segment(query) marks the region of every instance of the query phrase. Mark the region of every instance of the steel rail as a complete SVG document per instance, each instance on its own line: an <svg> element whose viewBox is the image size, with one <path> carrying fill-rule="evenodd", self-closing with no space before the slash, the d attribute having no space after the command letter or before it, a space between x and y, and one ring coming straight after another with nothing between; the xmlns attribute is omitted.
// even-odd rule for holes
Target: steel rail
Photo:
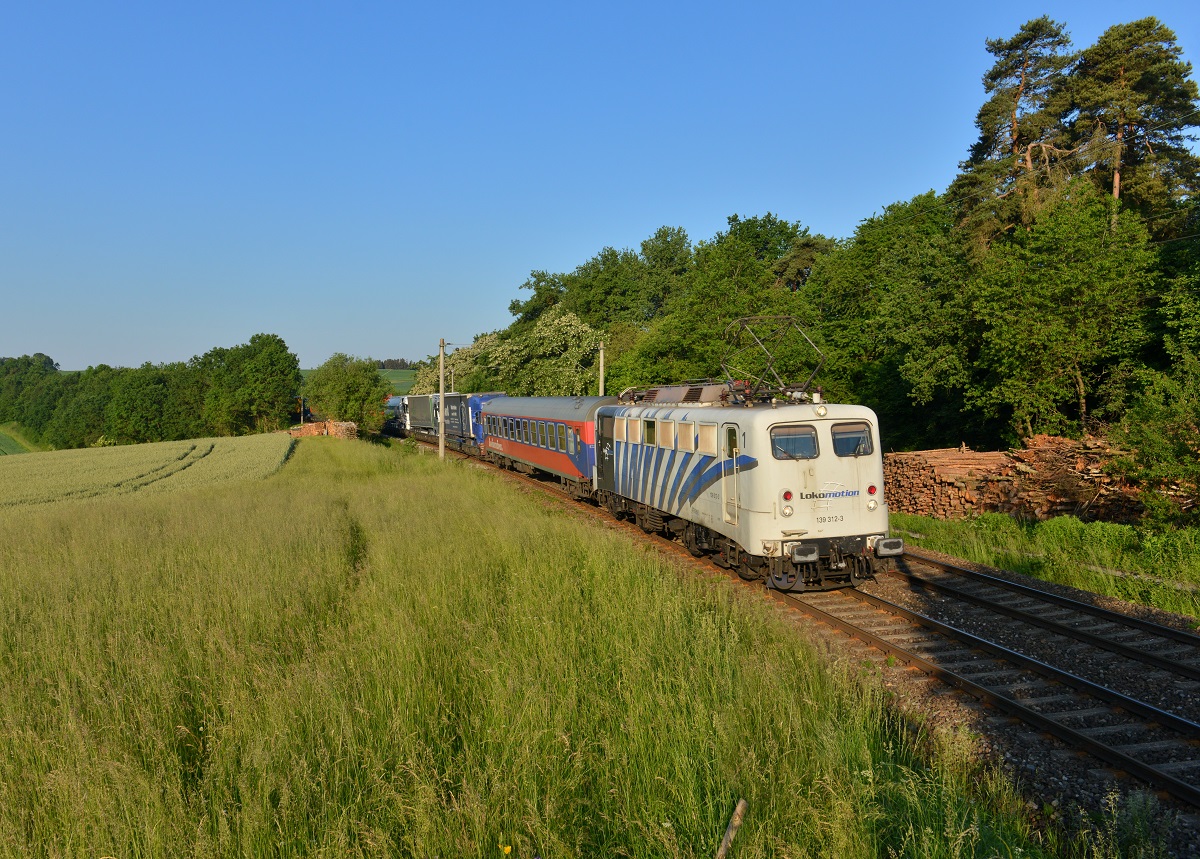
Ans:
<svg viewBox="0 0 1200 859"><path fill-rule="evenodd" d="M1176 778L1028 707L998 691L945 668L792 595L780 595L813 617L911 664L950 685L967 692L1070 744L1075 746L1195 807L1200 808L1200 788ZM1054 680L1133 714L1143 716L1151 722L1187 735L1187 739L1200 738L1200 726L1194 723L1055 668L953 627L860 591L849 590L844 592L848 597L900 617Z"/></svg>
<svg viewBox="0 0 1200 859"><path fill-rule="evenodd" d="M1142 630L1166 638L1200 648L1200 635L1187 632L1062 596L938 559L907 547L904 553L905 558L911 558L928 565L969 578L976 579L1015 592L1035 597L1048 602Z"/></svg>
<svg viewBox="0 0 1200 859"><path fill-rule="evenodd" d="M1200 667L1164 657L1125 643L1110 640L1098 634L1076 628L1026 611L990 601L986 598L925 577L908 569L908 563L905 559L905 570L891 574L904 577L909 583L922 588L952 595L957 599L986 608L990 611L1065 636L1087 643L1095 647L1195 680L1200 680ZM1126 616L1113 612L1114 619L1105 621L1121 625ZM1043 592L1030 588L1028 598L1037 599L1042 598ZM1059 603L1047 600L1049 604L1054 605ZM1200 645L1200 638L1195 644Z"/></svg>

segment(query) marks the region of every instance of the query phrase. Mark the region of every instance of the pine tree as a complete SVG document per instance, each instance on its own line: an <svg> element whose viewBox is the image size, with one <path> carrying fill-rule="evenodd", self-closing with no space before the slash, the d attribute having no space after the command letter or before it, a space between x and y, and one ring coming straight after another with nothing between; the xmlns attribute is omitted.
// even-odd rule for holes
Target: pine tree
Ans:
<svg viewBox="0 0 1200 859"><path fill-rule="evenodd" d="M1157 220L1179 197L1200 191L1200 160L1187 149L1188 129L1200 125L1197 85L1190 77L1192 66L1183 60L1173 32L1152 16L1108 28L1093 46L1083 51L1072 81L1071 127L1085 166L1103 190L1110 191L1114 203L1122 202ZM1161 237L1165 226L1160 222L1155 233ZM1112 218L1115 225L1118 207L1114 205Z"/></svg>
<svg viewBox="0 0 1200 859"><path fill-rule="evenodd" d="M950 191L951 198L959 200L962 225L984 245L997 235L1032 220L1039 200L1038 186L1047 182L1062 153L1058 121L1065 74L1074 59L1070 38L1063 25L1045 16L1027 21L1012 38L987 40L986 48L997 59L982 79L989 97L975 117L979 136Z"/></svg>

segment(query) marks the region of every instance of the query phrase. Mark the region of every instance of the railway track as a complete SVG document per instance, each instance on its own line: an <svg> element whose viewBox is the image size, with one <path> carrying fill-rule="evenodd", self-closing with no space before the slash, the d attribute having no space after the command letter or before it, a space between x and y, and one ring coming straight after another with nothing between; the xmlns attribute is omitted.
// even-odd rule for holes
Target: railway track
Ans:
<svg viewBox="0 0 1200 859"><path fill-rule="evenodd" d="M1194 808L1200 809L1200 719L1188 717L1200 703L1200 637L951 564L910 551L892 575L913 593L935 597L949 613L975 612L970 624L990 628L984 636L858 589L794 595L767 590L774 599L1005 713ZM1119 683L1093 680L1072 671L1080 661L1101 664L1118 660L1133 666L1143 680L1185 702L1185 707L1142 700L1152 696L1122 692ZM570 500L555 482L506 470L505 476L564 500ZM664 540L656 542L681 560L712 572L715 568L692 557L680 544ZM1040 648L1009 647L1003 639L1030 640L1030 630L1037 631ZM615 526L644 538L641 528L619 520ZM994 635L997 616L1009 625L1006 635ZM1043 659L1022 651L1030 648L1058 655ZM1082 659L1080 649L1104 655L1100 658ZM737 583L754 588L727 571L719 570ZM597 507L596 514L613 521Z"/></svg>
<svg viewBox="0 0 1200 859"><path fill-rule="evenodd" d="M847 590L781 597L803 613L912 666L1090 754L1113 767L1138 778L1185 803L1200 809L1200 725L1187 719L892 602L861 591Z"/></svg>

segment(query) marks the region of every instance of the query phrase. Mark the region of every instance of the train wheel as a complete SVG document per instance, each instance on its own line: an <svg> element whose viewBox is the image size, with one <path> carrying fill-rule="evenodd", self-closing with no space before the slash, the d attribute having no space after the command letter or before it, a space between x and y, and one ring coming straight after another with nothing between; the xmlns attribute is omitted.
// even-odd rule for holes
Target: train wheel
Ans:
<svg viewBox="0 0 1200 859"><path fill-rule="evenodd" d="M801 581L798 573L794 568L790 569L781 565L777 568L772 570L768 578L768 586L774 589L784 592L789 592Z"/></svg>

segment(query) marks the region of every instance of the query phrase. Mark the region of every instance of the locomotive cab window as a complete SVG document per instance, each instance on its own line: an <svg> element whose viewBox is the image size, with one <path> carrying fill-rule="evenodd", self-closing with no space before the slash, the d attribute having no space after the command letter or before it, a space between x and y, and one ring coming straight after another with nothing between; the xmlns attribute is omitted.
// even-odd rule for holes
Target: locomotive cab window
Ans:
<svg viewBox="0 0 1200 859"><path fill-rule="evenodd" d="M677 426L678 430L677 436L678 440L677 446L679 450L690 452L695 449L695 435L694 423L690 422L679 422Z"/></svg>
<svg viewBox="0 0 1200 859"><path fill-rule="evenodd" d="M725 451L725 455L729 458L733 458L738 450L738 431L736 426L726 426Z"/></svg>
<svg viewBox="0 0 1200 859"><path fill-rule="evenodd" d="M831 431L835 455L841 457L862 456L869 455L873 452L870 425L865 422L855 422L833 425Z"/></svg>
<svg viewBox="0 0 1200 859"><path fill-rule="evenodd" d="M814 426L777 426L770 429L772 453L775 459L784 460L796 460L817 458L819 451L816 430Z"/></svg>
<svg viewBox="0 0 1200 859"><path fill-rule="evenodd" d="M652 420L644 420L644 443L648 445L654 445L656 442L656 423Z"/></svg>

